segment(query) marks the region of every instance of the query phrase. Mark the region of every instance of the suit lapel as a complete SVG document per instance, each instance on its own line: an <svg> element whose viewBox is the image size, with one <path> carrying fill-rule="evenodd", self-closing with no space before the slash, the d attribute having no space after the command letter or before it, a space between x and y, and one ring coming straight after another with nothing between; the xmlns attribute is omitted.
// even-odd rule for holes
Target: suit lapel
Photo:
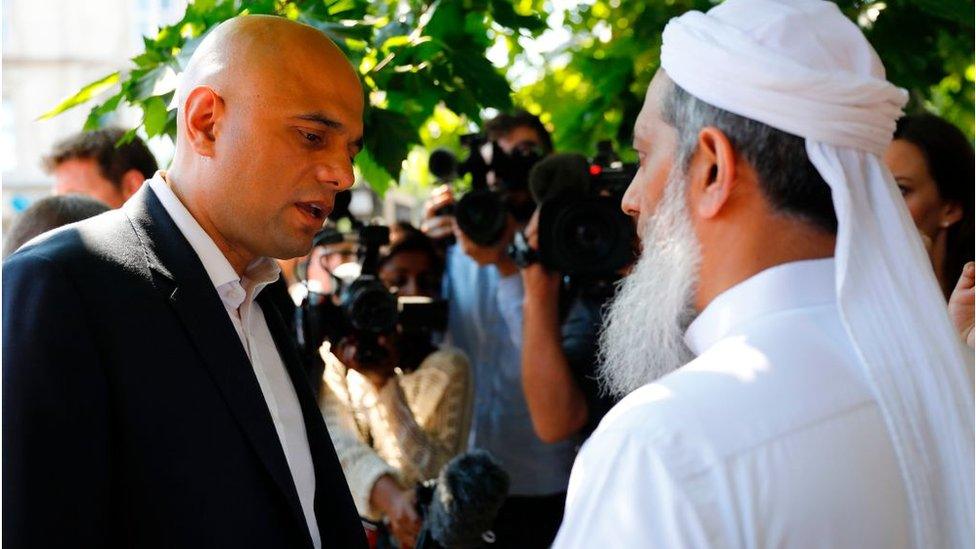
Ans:
<svg viewBox="0 0 976 549"><path fill-rule="evenodd" d="M292 336L288 333L284 322L269 292L265 289L259 294L257 299L264 313L267 324L294 386L303 416L315 473L316 485L314 508L318 523L324 539L326 532L335 533L342 530L340 524L358 524L359 518L354 511L355 507L328 431L317 405L303 365L303 361Z"/></svg>
<svg viewBox="0 0 976 549"><path fill-rule="evenodd" d="M243 432L278 486L301 525L305 522L297 492L269 410L251 364L222 302L198 257L147 184L125 204L125 209L145 251L150 268L154 271L154 280L185 327L187 334Z"/></svg>

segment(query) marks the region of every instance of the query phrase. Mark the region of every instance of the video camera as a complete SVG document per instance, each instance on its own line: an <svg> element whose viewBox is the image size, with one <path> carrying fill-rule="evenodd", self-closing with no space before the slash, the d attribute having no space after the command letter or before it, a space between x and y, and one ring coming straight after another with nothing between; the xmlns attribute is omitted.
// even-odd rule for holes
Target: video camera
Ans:
<svg viewBox="0 0 976 549"><path fill-rule="evenodd" d="M628 186L636 173L637 165L622 163L614 151L609 141L599 142L597 154L591 162L579 154L555 154L541 161L534 167L530 176L530 188L540 207L538 230L538 251L531 249L523 235L519 233L507 251L515 262L523 268L538 260L547 268L570 277L586 281L614 278L616 273L634 260L636 235L634 223L621 209L620 204Z"/></svg>
<svg viewBox="0 0 976 549"><path fill-rule="evenodd" d="M458 177L471 174L471 189L454 205L448 205L435 212L435 215L454 215L462 232L475 243L484 246L494 245L501 238L507 223L507 216L510 212L517 220L527 221L535 207L527 193L529 171L543 156L537 151L527 151L517 150L507 153L495 142L480 134L469 134L461 137L461 143L470 150L466 160L459 164L454 154L445 149L437 149L431 153L428 165L430 172L436 176L441 183L450 184ZM492 185L488 184L491 173Z"/></svg>
<svg viewBox="0 0 976 549"><path fill-rule="evenodd" d="M447 316L447 305L445 301L414 297L397 298L378 278L378 271L381 247L389 244L389 227L370 225L360 228L359 235L358 264L342 265L342 273L332 273L336 290L330 293L321 293L310 290L298 310L297 335L300 346L307 356L316 357L322 344L327 340L333 346L349 336L356 342L355 360L362 366L384 364L390 353L378 342L381 336L399 333L400 368L406 370L415 369L432 348L431 341L432 333L445 329ZM344 236L337 231L316 240L323 245L341 242Z"/></svg>

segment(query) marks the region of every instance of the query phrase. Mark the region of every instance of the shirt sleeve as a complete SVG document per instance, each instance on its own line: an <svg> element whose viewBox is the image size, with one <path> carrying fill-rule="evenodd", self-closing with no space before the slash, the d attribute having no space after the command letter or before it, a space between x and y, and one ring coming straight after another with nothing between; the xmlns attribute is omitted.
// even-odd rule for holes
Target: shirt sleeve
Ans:
<svg viewBox="0 0 976 549"><path fill-rule="evenodd" d="M326 364L319 399L319 406L324 419L358 511L363 516L373 519L379 518L379 513L369 505L371 492L375 483L381 476L388 474L396 478L396 472L367 442L357 425L347 387L344 382L345 368L329 353L325 358Z"/></svg>
<svg viewBox="0 0 976 549"><path fill-rule="evenodd" d="M566 509L562 526L553 547L557 549L587 549L595 547L646 547L679 548L716 547L715 538L709 539L705 522L694 502L688 497L685 482L675 478L653 446L635 436L619 431L602 431L590 438L577 458L570 481Z"/></svg>
<svg viewBox="0 0 976 549"><path fill-rule="evenodd" d="M506 325L510 339L516 348L521 349L522 345L522 308L524 292L520 273L498 278L497 299L497 306Z"/></svg>

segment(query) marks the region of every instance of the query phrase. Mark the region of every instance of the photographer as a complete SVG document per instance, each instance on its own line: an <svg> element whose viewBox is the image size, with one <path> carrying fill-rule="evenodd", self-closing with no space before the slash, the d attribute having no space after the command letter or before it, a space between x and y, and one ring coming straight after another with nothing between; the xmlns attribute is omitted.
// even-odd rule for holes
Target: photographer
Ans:
<svg viewBox="0 0 976 549"><path fill-rule="evenodd" d="M596 371L598 336L602 323L602 307L612 295L615 282L634 261L633 247L627 244L636 240L632 224L616 206L633 173L633 167L622 164L608 142L602 142L592 164L579 154L561 154L550 156L535 166L530 176L530 191L540 205L512 247L512 254L520 265L525 295L523 303L522 380L535 431L542 440L552 442L587 437L615 402L598 387Z"/></svg>
<svg viewBox="0 0 976 549"><path fill-rule="evenodd" d="M379 343L386 351L384 359L373 362L361 362L357 357L357 340L347 336L329 352L325 344L321 353L326 363L319 400L319 404L360 514L371 519L385 518L401 547L412 547L421 526L414 499L414 484L436 476L445 463L465 449L471 417L472 383L466 358L454 350L434 348L430 339L406 333L401 325L397 333L380 337ZM415 229L393 244L379 258L377 273L383 284L400 298L434 298L438 297L443 269L440 257L427 237Z"/></svg>
<svg viewBox="0 0 976 549"><path fill-rule="evenodd" d="M548 270L539 262L525 267L521 272L525 295L523 303L522 381L536 434L545 442L555 442L572 438L579 434L586 436L593 431L602 417L614 404L614 399L601 393L596 380L595 371L598 333L602 324L602 307L609 297L609 292L602 295L580 295L571 297L565 314L560 314L560 304L567 301L562 289L562 274ZM530 247L538 250L538 213L523 232Z"/></svg>
<svg viewBox="0 0 976 549"><path fill-rule="evenodd" d="M535 207L528 190L528 174L532 164L525 160L551 152L550 136L538 118L523 112L510 115L504 114L486 124L487 142L471 146L474 165L470 171L474 180L483 175L493 193L504 201L507 214L502 222L493 223L497 236L489 243L465 229L465 221L492 219L485 208L466 213L464 204L474 192L467 193L456 205L450 188L439 188L427 205L424 231L443 242L453 235L458 244L447 246L444 294L449 302L448 336L451 343L469 355L475 379L475 403L470 447L485 449L495 456L510 476L510 495L500 511L494 527L498 547L548 547L561 521L569 473L575 453L575 441L567 440L550 445L536 435L521 383L521 356L523 287L517 266L505 252L515 233L529 220ZM486 199L482 203L490 206L492 200Z"/></svg>

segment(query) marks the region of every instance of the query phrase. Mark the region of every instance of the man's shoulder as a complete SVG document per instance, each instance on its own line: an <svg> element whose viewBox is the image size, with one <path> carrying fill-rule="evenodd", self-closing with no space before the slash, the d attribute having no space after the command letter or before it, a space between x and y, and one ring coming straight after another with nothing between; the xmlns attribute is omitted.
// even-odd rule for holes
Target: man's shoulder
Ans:
<svg viewBox="0 0 976 549"><path fill-rule="evenodd" d="M772 345L746 337L730 337L720 342L703 354L674 372L629 394L607 414L594 436L633 439L676 469L677 476L693 475L714 465L718 461L790 436L855 411L872 401L869 392L856 375L844 349L825 349L818 355L809 354L804 343L791 354L788 346Z"/></svg>

